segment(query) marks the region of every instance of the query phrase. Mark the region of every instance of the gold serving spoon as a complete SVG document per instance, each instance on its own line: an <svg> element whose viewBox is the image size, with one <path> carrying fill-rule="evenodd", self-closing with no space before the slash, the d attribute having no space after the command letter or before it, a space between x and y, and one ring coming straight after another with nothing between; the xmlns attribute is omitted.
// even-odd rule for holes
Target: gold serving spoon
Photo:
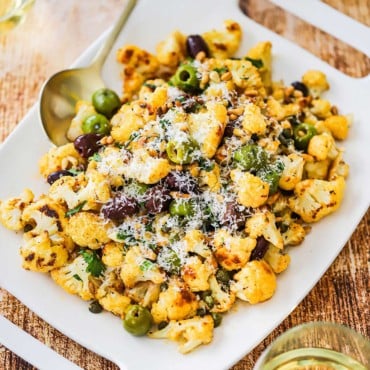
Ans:
<svg viewBox="0 0 370 370"><path fill-rule="evenodd" d="M111 32L88 67L63 70L53 75L44 85L41 92L40 103L40 117L44 129L51 142L58 146L62 145L68 142L66 135L68 129L72 118L75 113L75 104L78 99L90 100L94 91L105 86L101 76L101 68L117 37L128 18L131 12L136 4L137 0L128 0L128 3L114 26Z"/></svg>

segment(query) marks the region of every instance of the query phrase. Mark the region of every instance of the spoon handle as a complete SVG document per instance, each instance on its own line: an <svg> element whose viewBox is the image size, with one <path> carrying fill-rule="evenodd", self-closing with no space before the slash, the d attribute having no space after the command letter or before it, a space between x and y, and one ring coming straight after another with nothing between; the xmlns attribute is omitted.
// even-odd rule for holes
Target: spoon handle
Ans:
<svg viewBox="0 0 370 370"><path fill-rule="evenodd" d="M128 2L111 31L106 40L101 47L91 62L90 67L96 69L100 71L102 66L104 62L119 34L122 28L128 19L131 12L135 6L138 0L128 0Z"/></svg>

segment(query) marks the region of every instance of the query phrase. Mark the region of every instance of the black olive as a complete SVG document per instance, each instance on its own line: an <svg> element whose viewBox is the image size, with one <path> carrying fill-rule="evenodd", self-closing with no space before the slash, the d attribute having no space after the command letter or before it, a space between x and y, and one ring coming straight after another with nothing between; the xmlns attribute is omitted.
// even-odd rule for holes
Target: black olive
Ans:
<svg viewBox="0 0 370 370"><path fill-rule="evenodd" d="M145 194L146 201L145 202L145 207L150 214L156 214L167 210L171 201L170 190L165 186L161 184L157 184L148 190Z"/></svg>
<svg viewBox="0 0 370 370"><path fill-rule="evenodd" d="M309 94L309 92L307 86L303 83L299 81L294 81L296 82L291 83L295 90L301 91L304 97L308 96Z"/></svg>
<svg viewBox="0 0 370 370"><path fill-rule="evenodd" d="M204 39L199 35L189 35L186 42L187 52L190 57L194 58L196 57L198 53L203 51L207 57L209 56L209 52L208 47Z"/></svg>
<svg viewBox="0 0 370 370"><path fill-rule="evenodd" d="M67 170L61 170L53 172L47 176L47 182L51 185L60 178L66 176L73 176L73 174Z"/></svg>
<svg viewBox="0 0 370 370"><path fill-rule="evenodd" d="M245 225L245 221L246 217L240 209L239 210L240 206L235 202L227 202L225 211L221 219L221 225L224 226L232 228L237 230L244 227Z"/></svg>
<svg viewBox="0 0 370 370"><path fill-rule="evenodd" d="M105 218L118 221L123 219L126 216L131 216L139 211L139 205L136 199L129 197L123 193L118 193L108 202L102 207L102 212Z"/></svg>
<svg viewBox="0 0 370 370"><path fill-rule="evenodd" d="M84 158L88 158L98 151L102 145L98 142L102 139L102 135L91 133L90 133L88 134L81 135L76 138L74 142L74 146L78 153Z"/></svg>
<svg viewBox="0 0 370 370"><path fill-rule="evenodd" d="M179 171L171 171L164 180L165 185L171 190L178 191L182 193L194 193L198 194L200 192L198 183L192 176L187 173Z"/></svg>
<svg viewBox="0 0 370 370"><path fill-rule="evenodd" d="M261 236L257 238L257 243L255 247L252 251L250 257L250 261L257 260L261 260L264 256L267 251L269 243L263 236Z"/></svg>

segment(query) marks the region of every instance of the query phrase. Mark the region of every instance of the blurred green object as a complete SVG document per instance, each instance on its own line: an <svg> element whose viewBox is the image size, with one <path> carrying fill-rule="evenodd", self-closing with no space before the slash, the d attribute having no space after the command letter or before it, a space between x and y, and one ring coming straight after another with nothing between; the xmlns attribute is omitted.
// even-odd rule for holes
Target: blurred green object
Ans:
<svg viewBox="0 0 370 370"><path fill-rule="evenodd" d="M19 24L25 19L26 15L36 0L0 0L0 34L4 33L12 29Z"/></svg>

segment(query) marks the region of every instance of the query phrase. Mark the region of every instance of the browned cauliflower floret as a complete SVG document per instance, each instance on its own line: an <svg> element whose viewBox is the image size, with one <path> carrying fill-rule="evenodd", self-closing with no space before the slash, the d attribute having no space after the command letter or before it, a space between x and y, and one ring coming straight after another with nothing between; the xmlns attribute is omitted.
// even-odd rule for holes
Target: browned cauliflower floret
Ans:
<svg viewBox="0 0 370 370"><path fill-rule="evenodd" d="M272 297L276 288L276 277L269 264L262 260L253 260L255 261L248 262L239 272L234 275L235 284L231 286L232 291L234 291L237 297L242 300L254 304L264 301Z"/></svg>
<svg viewBox="0 0 370 370"><path fill-rule="evenodd" d="M88 264L82 256L78 256L71 262L62 267L52 270L50 274L54 281L59 285L67 292L71 294L75 294L80 296L84 300L91 300L95 298L96 291L101 283L101 281L90 274L87 270Z"/></svg>
<svg viewBox="0 0 370 370"><path fill-rule="evenodd" d="M186 53L186 36L177 30L169 35L166 39L157 44L156 48L157 58L160 64L173 68L177 66L181 61L185 59Z"/></svg>
<svg viewBox="0 0 370 370"><path fill-rule="evenodd" d="M30 204L33 201L34 195L30 189L26 189L17 197L11 198L0 202L0 222L6 227L11 230L16 231L22 230L26 223L22 220L22 212L26 206Z"/></svg>
<svg viewBox="0 0 370 370"><path fill-rule="evenodd" d="M151 312L155 323L159 323L163 321L180 320L192 317L195 315L198 307L198 301L196 295L192 293L188 286L180 280L173 279L168 282L168 288L160 293L158 302L153 303Z"/></svg>
<svg viewBox="0 0 370 370"><path fill-rule="evenodd" d="M326 76L323 72L316 70L308 70L302 77L302 82L309 88L310 92L314 97L318 97L321 93L329 89L329 85L327 81Z"/></svg>
<svg viewBox="0 0 370 370"><path fill-rule="evenodd" d="M202 36L206 42L208 46L211 56L216 58L225 59L231 57L238 49L241 41L242 35L242 31L240 25L236 22L232 20L225 20L223 30L214 30L203 33Z"/></svg>
<svg viewBox="0 0 370 370"><path fill-rule="evenodd" d="M302 156L298 154L293 153L286 156L282 156L281 159L284 165L283 171L279 181L279 188L286 190L293 190L297 183L301 181L303 173L304 165L304 160Z"/></svg>
<svg viewBox="0 0 370 370"><path fill-rule="evenodd" d="M104 275L102 284L98 288L95 296L96 298L104 309L122 318L124 318L127 307L131 304L131 299L124 294L124 287L122 282L119 276L115 270L110 270L112 271L107 271Z"/></svg>
<svg viewBox="0 0 370 370"><path fill-rule="evenodd" d="M237 169L235 169L230 172L230 176L234 183L237 193L237 198L238 202L246 207L256 208L262 205L267 201L269 193L269 184L265 182L261 179L259 177L255 176L248 172L243 172Z"/></svg>
<svg viewBox="0 0 370 370"><path fill-rule="evenodd" d="M137 282L144 281L151 281L157 284L164 282L165 278L165 274L160 269L158 265L153 263L148 260L144 258L139 246L134 246L130 248L125 257L121 269L121 278L124 283L126 287L133 287Z"/></svg>
<svg viewBox="0 0 370 370"><path fill-rule="evenodd" d="M249 260L251 252L256 245L256 239L248 237L242 237L232 236L226 229L220 229L215 232L214 239L215 256L220 265L227 270L234 270L242 268Z"/></svg>
<svg viewBox="0 0 370 370"><path fill-rule="evenodd" d="M84 247L88 247L92 249L98 249L104 244L109 242L110 240L107 233L110 225L100 218L97 214L89 212L78 212L70 217L67 228L67 234L71 237L74 242L80 246Z"/></svg>
<svg viewBox="0 0 370 370"><path fill-rule="evenodd" d="M193 229L194 230L189 230L184 237L185 247L186 252L190 252L195 253L204 258L208 260L210 260L213 256L212 252L209 248L205 242L205 236L201 230Z"/></svg>
<svg viewBox="0 0 370 370"><path fill-rule="evenodd" d="M146 149L138 149L133 152L133 157L131 161L125 166L123 170L126 177L134 179L141 183L148 184L154 184L158 182L163 178L168 175L171 169L171 166L168 160L164 158L152 157Z"/></svg>
<svg viewBox="0 0 370 370"><path fill-rule="evenodd" d="M107 202L110 198L110 187L108 179L102 174L95 170L91 170L85 174L83 173L75 177L67 176L62 177L52 184L49 190L49 197L57 201L66 204L70 210L80 206L82 210L96 210L100 209L102 203Z"/></svg>
<svg viewBox="0 0 370 370"><path fill-rule="evenodd" d="M249 104L244 107L244 116L242 122L242 127L248 134L252 134L263 135L265 132L267 124L266 123L265 118L261 112L260 108L256 105L252 103Z"/></svg>
<svg viewBox="0 0 370 370"><path fill-rule="evenodd" d="M321 161L329 158L333 159L337 155L337 151L335 148L335 142L332 136L326 133L321 133L323 134L313 136L309 142L307 150L307 153L313 156L316 160Z"/></svg>
<svg viewBox="0 0 370 370"><path fill-rule="evenodd" d="M230 310L234 303L236 298L234 291L224 291L214 275L212 275L209 280L210 288L212 297L214 301L214 305L211 310L213 312L225 312Z"/></svg>
<svg viewBox="0 0 370 370"><path fill-rule="evenodd" d="M256 238L262 235L264 238L278 248L281 249L283 248L283 239L279 231L276 226L276 220L274 214L268 211L263 211L256 213L247 219L246 226L246 231L251 238Z"/></svg>
<svg viewBox="0 0 370 370"><path fill-rule="evenodd" d="M293 246L301 244L305 238L306 232L303 226L300 224L293 222L289 224L288 228L282 235L284 241L284 245L287 246L291 245Z"/></svg>
<svg viewBox="0 0 370 370"><path fill-rule="evenodd" d="M222 139L227 120L227 111L224 105L218 102L208 102L206 105L207 111L189 115L189 127L191 136L195 139L200 146L200 149L203 155L207 158L213 158Z"/></svg>
<svg viewBox="0 0 370 370"><path fill-rule="evenodd" d="M197 316L193 318L179 321L170 321L168 325L164 329L152 332L149 333L149 337L157 339L169 339L179 343L179 351L184 354L190 352L200 345L210 343L213 337L213 333L214 323L212 318L209 314L202 317Z"/></svg>
<svg viewBox="0 0 370 370"><path fill-rule="evenodd" d="M122 73L123 83L124 100L128 100L136 93L137 93L144 81L154 77L159 68L159 63L156 57L148 52L134 45L127 45L118 50L116 57L117 61L125 65Z"/></svg>
<svg viewBox="0 0 370 370"><path fill-rule="evenodd" d="M55 171L64 170L72 168L77 168L85 163L85 159L81 157L74 147L73 143L69 143L58 147L53 147L40 159L39 164L40 173L46 178L50 174Z"/></svg>
<svg viewBox="0 0 370 370"><path fill-rule="evenodd" d="M323 180L327 179L330 166L331 162L328 158L324 160L320 161L310 161L305 163L304 168L304 177L310 179L319 179Z"/></svg>
<svg viewBox="0 0 370 370"><path fill-rule="evenodd" d="M290 263L290 256L287 254L283 254L281 250L270 244L265 254L264 259L264 260L268 262L268 263L272 269L276 274L280 273L287 269Z"/></svg>
<svg viewBox="0 0 370 370"><path fill-rule="evenodd" d="M348 135L350 123L347 117L345 116L337 115L333 115L333 116L326 118L324 122L324 126L329 129L331 133L334 137L335 139L342 140L346 139Z"/></svg>
<svg viewBox="0 0 370 370"><path fill-rule="evenodd" d="M203 262L200 257L196 256L189 256L186 260L181 270L181 275L186 284L188 285L191 291L203 291L209 289L209 284L208 280L211 274L215 273L215 268L212 264L207 261Z"/></svg>
<svg viewBox="0 0 370 370"><path fill-rule="evenodd" d="M304 222L315 222L335 211L339 208L344 195L345 185L344 177L338 177L331 181L312 179L302 180L294 189L295 196L289 199L289 206L292 211L300 215Z"/></svg>
<svg viewBox="0 0 370 370"><path fill-rule="evenodd" d="M105 265L109 267L117 267L121 266L124 260L124 247L122 243L114 242L107 242L109 243L105 244L102 250L102 260Z"/></svg>
<svg viewBox="0 0 370 370"><path fill-rule="evenodd" d="M130 288L126 288L125 293L126 295L139 304L144 307L151 307L152 303L158 301L160 290L160 284L156 284L150 281L141 282L137 283L134 287Z"/></svg>
<svg viewBox="0 0 370 370"><path fill-rule="evenodd" d="M271 86L271 81L272 61L272 57L271 53L272 45L270 41L263 42L259 42L247 52L247 57L251 58L255 60L260 60L263 65L259 69L260 74L262 78L263 83L265 87L270 88Z"/></svg>
<svg viewBox="0 0 370 370"><path fill-rule="evenodd" d="M76 138L84 133L82 129L82 125L84 120L88 117L92 115L97 113L94 107L91 102L85 101L78 101L76 105L76 114L72 120L67 132L67 137L69 141L73 142Z"/></svg>
<svg viewBox="0 0 370 370"><path fill-rule="evenodd" d="M213 192L218 192L221 188L221 181L220 168L218 164L214 164L213 168L210 170L201 170L199 174L199 183L202 187L204 185L208 186L209 190Z"/></svg>
<svg viewBox="0 0 370 370"><path fill-rule="evenodd" d="M62 266L67 262L69 255L69 248L63 242L63 237L59 238L61 239L59 243L52 241L47 231L43 231L36 235L31 235L29 232L24 235L24 240L20 249L20 254L22 258L22 266L24 269L38 272L48 272L54 269Z"/></svg>

